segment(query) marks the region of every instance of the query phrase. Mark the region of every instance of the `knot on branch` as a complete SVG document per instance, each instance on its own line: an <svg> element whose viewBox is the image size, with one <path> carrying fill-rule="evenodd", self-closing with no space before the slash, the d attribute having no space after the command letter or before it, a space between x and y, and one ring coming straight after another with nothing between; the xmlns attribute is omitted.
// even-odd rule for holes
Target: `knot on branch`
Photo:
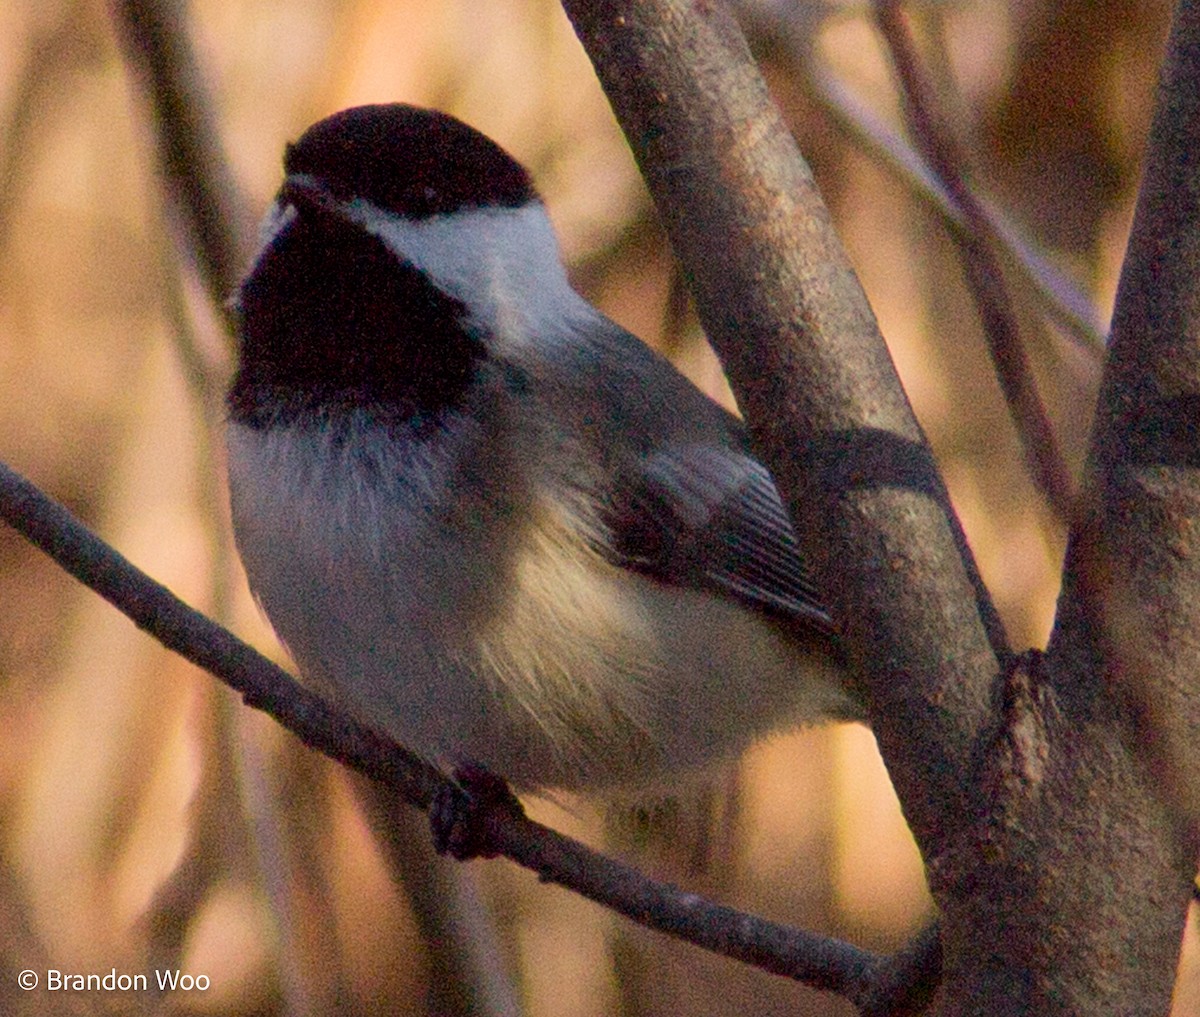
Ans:
<svg viewBox="0 0 1200 1017"><path fill-rule="evenodd" d="M1042 651L1031 649L1014 656L1007 662L1002 676L1000 725L995 735L992 753L985 757L983 774L985 791L998 803L1012 802L1018 795L1023 798L1036 791L1044 775L1049 754L1047 711L1051 701Z"/></svg>
<svg viewBox="0 0 1200 1017"><path fill-rule="evenodd" d="M929 879L960 894L975 894L975 883L983 871L989 880L1006 868L1028 869L1034 862L1041 791L1049 766L1053 732L1058 729L1056 701L1047 677L1044 653L1031 649L1009 658L1000 677L998 721L979 752L980 815L944 853L930 862Z"/></svg>

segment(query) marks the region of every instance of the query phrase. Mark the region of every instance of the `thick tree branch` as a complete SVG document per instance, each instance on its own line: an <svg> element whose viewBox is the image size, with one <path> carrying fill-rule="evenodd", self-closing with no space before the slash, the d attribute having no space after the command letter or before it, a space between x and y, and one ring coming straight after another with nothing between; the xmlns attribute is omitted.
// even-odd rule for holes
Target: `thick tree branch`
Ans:
<svg viewBox="0 0 1200 1017"><path fill-rule="evenodd" d="M165 646L214 675L241 695L247 704L262 709L309 746L393 789L398 798L427 811L435 795L447 788L447 779L427 763L341 714L294 681L286 672L156 583L84 527L70 513L4 464L0 464L0 518ZM759 919L648 878L634 870L521 815L504 813L488 824L489 850L537 873L541 880L560 884L643 925L774 973L857 1000L875 998L875 972L889 970L881 958L841 941Z"/></svg>
<svg viewBox="0 0 1200 1017"><path fill-rule="evenodd" d="M1155 900L1154 913L1130 915L1147 956L1163 973L1173 965L1200 844L1200 686L1200 464L1200 2L1181 0L1176 10L1160 80L1143 181L1117 295L1108 360L1099 396L1080 515L1069 544L1059 616L1050 650L1060 694L1073 700L1094 695L1100 682L1106 708L1117 718L1117 733L1140 766L1140 786L1126 793L1126 812L1145 802L1137 836L1128 836L1143 868L1142 900Z"/></svg>
<svg viewBox="0 0 1200 1017"><path fill-rule="evenodd" d="M1195 786L1200 614L1200 492L1196 436L1200 429L1200 104L1200 5L1188 0L1179 7L1160 89L1141 197L1121 283L1090 458L1071 542L1056 626L1046 658L1031 653L1008 672L1003 699L1005 722L987 756L988 811L976 827L979 849L960 863L971 877L952 879L960 892L938 899L944 908L946 1009L950 1012L1152 1015L1168 1012L1195 859L1194 821L1180 821L1181 789Z"/></svg>
<svg viewBox="0 0 1200 1017"><path fill-rule="evenodd" d="M827 211L725 4L670 0L563 0L633 149L693 288L702 322L724 365L761 455L771 468L797 522L801 542L850 648L875 732L907 815L927 858L947 852L982 808L974 773L976 747L990 723L991 688L1005 641L863 293L830 224Z"/></svg>
<svg viewBox="0 0 1200 1017"><path fill-rule="evenodd" d="M1058 635L1065 640L1085 635L1103 657L1109 676L1156 737L1152 746L1174 777L1168 785L1194 834L1200 815L1200 685L1200 472L1200 212L1200 3L1184 0L1178 6L1161 78L1143 182L1116 300L1109 358L1098 399L1096 424L1089 456L1085 509L1068 558L1064 615Z"/></svg>

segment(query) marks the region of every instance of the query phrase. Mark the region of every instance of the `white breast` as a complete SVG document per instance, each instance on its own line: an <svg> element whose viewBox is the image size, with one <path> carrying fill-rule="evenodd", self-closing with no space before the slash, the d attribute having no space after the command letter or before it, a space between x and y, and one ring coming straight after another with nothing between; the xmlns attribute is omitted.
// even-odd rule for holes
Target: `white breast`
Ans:
<svg viewBox="0 0 1200 1017"><path fill-rule="evenodd" d="M638 784L739 751L754 736L782 724L846 713L843 695L797 644L758 616L723 598L663 585L613 565L596 552L585 507L567 493L523 484L523 460L470 464L476 483L491 468L501 503L478 504L462 494L462 456L443 455L432 461L420 445L400 448L368 424L336 444L320 429L258 431L236 424L229 426L229 471L235 534L250 583L306 681L364 722L435 762L477 762L527 788ZM459 453L471 446L470 436L460 436Z"/></svg>

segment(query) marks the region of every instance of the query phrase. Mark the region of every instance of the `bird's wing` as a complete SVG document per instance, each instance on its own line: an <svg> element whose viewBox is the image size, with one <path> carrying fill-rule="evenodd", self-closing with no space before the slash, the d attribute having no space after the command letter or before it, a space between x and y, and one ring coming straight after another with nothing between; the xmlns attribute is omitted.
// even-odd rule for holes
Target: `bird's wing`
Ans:
<svg viewBox="0 0 1200 1017"><path fill-rule="evenodd" d="M614 557L623 565L672 583L708 589L732 597L754 608L836 639L836 631L797 548L793 529L767 468L746 454L708 444L661 446L621 472L607 521Z"/></svg>
<svg viewBox="0 0 1200 1017"><path fill-rule="evenodd" d="M839 652L838 635L799 551L792 525L768 470L751 455L742 423L715 403L636 337L589 309L577 331L579 342L546 347L563 360L555 377L572 379L569 398L559 403L556 419L572 419L580 438L606 466L597 491L607 534L601 551L617 564L675 585L715 592L825 638ZM624 434L625 441L612 441L614 433ZM549 389L561 400L561 387Z"/></svg>

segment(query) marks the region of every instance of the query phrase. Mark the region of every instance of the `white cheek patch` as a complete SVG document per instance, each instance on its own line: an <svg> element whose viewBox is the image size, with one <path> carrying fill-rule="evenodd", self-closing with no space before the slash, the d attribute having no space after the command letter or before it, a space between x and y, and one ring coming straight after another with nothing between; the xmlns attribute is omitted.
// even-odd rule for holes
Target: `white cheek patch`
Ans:
<svg viewBox="0 0 1200 1017"><path fill-rule="evenodd" d="M539 202L517 208L474 208L415 221L389 214L363 199L355 199L348 207L349 214L368 231L381 239L396 255L427 275L437 286L468 307L473 321L504 345L526 345L535 334L543 341L561 331L564 321L577 312L582 300L571 288L559 257L557 242L543 205Z"/></svg>

